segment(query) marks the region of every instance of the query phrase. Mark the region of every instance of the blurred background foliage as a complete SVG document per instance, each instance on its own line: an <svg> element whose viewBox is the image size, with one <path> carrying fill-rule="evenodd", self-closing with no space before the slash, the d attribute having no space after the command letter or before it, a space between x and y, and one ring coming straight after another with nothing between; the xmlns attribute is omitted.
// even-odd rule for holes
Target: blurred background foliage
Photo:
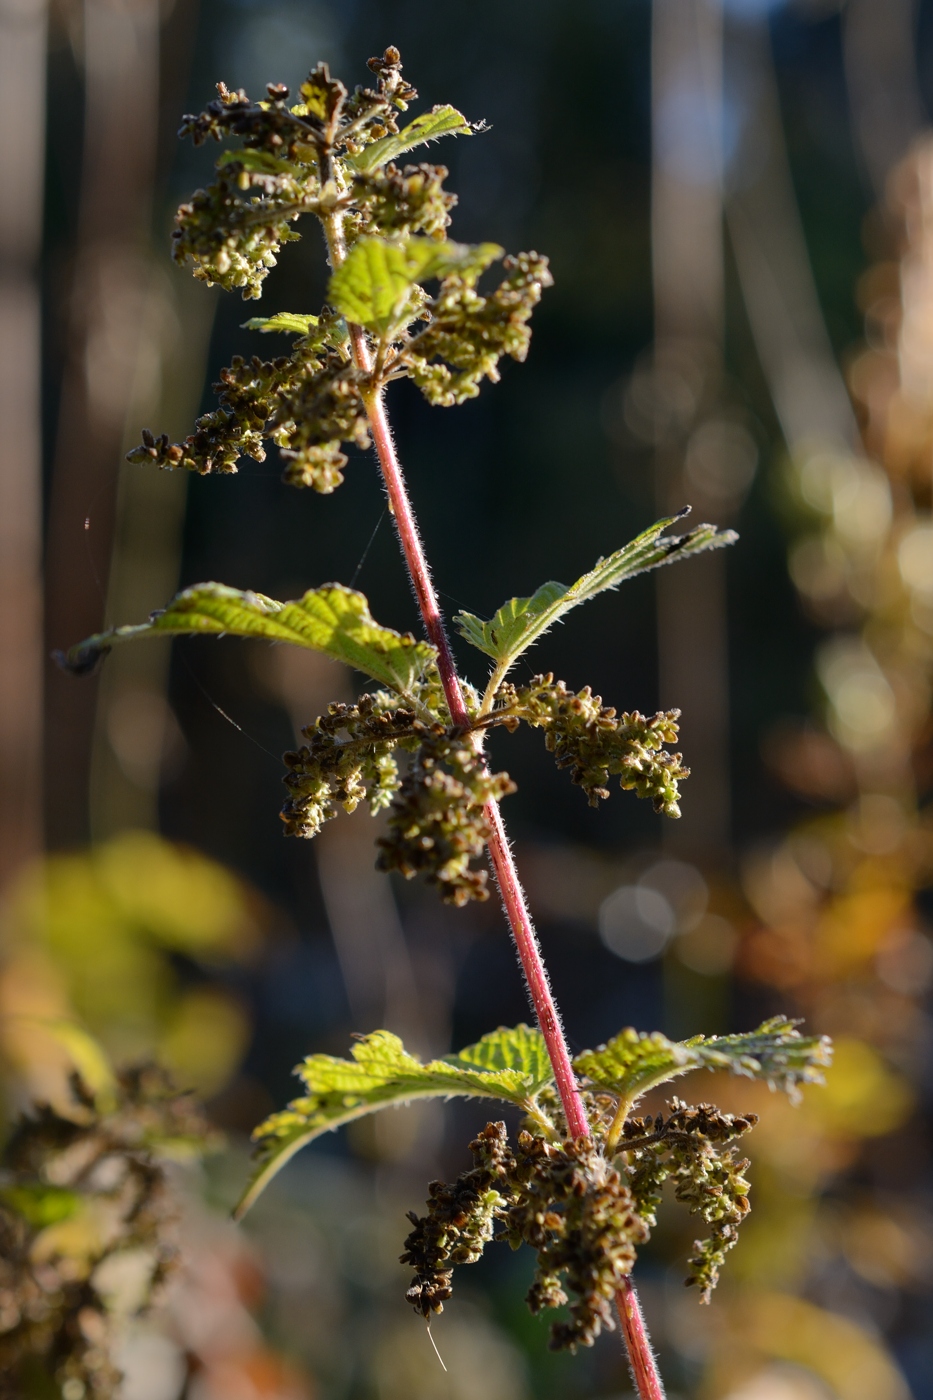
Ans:
<svg viewBox="0 0 933 1400"><path fill-rule="evenodd" d="M143 426L183 436L231 354L264 351L242 304L172 269L167 241L175 206L208 176L209 156L174 140L180 114L204 106L218 78L257 95L269 79L296 84L322 58L352 86L370 54L396 43L425 103L449 102L492 127L484 137L437 148L459 196L452 236L547 252L557 281L537 312L530 360L454 414L430 409L400 384L390 405L444 603L484 614L549 577L572 578L672 505L740 529L734 551L627 585L551 635L537 664L626 708L680 705L690 778L676 827L619 793L597 814L521 733L501 756L520 786L505 809L574 1048L597 1043L627 1024L677 1035L745 1028L781 1009L838 1040L829 1082L794 1108L748 1084L698 1082L695 1095L763 1116L751 1140L753 1212L710 1309L679 1285L692 1226L674 1212L637 1271L671 1396L693 1400L929 1400L933 1395L933 1180L931 1176L933 784L933 4L918 0L483 0L442 9L407 0L241 0L0 0L0 473L0 645L0 1046L6 1121L34 1097L68 1110L67 1076L88 1031L115 1064L155 1057L203 1096L229 1147L202 1167L176 1170L185 1261L157 1314L139 1319L127 1292L119 1351L125 1400L460 1400L481 1385L489 1400L615 1400L631 1392L615 1336L575 1359L547 1355L543 1326L524 1311L528 1261L498 1249L466 1276L436 1329L446 1375L403 1299L403 1210L419 1206L430 1176L457 1174L481 1114L472 1106L410 1108L316 1145L291 1165L239 1232L223 1218L246 1173L245 1133L291 1092L290 1067L308 1050L345 1051L350 1033L386 1024L421 1054L439 1054L528 1014L505 928L494 905L454 911L372 872L373 821L340 817L311 845L280 838L280 754L329 700L351 696L354 679L331 663L254 643L154 642L113 655L98 677L78 684L46 663L47 652L110 624L142 620L180 585L210 578L284 597L334 578L364 589L387 624L418 625L372 463L359 453L331 499L282 488L277 462L244 463L237 480L153 474L121 462ZM266 284L270 309L315 310L325 286L323 251L310 229Z"/></svg>

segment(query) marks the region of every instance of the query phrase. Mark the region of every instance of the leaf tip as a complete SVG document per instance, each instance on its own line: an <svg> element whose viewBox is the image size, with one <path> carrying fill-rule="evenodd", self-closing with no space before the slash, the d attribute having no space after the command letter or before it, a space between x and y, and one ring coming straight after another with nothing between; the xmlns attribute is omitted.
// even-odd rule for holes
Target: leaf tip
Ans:
<svg viewBox="0 0 933 1400"><path fill-rule="evenodd" d="M85 677L93 674L111 650L110 645L92 639L86 642L78 644L66 651L56 649L52 653L52 658L61 670L76 677Z"/></svg>

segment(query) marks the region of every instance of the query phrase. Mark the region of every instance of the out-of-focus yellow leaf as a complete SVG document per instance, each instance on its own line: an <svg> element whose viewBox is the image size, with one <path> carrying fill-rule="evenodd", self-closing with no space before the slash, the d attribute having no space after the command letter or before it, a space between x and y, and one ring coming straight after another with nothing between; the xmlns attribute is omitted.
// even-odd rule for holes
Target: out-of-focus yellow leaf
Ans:
<svg viewBox="0 0 933 1400"><path fill-rule="evenodd" d="M76 1022L65 1019L23 1018L32 1021L66 1051L83 1083L92 1093L99 1109L104 1113L115 1105L115 1075L102 1046L81 1026Z"/></svg>
<svg viewBox="0 0 933 1400"><path fill-rule="evenodd" d="M0 984L0 1012L15 1016L24 1013L84 1024L116 1062L152 1057L163 1048L184 1083L208 1093L216 1092L233 1071L247 1039L243 1012L221 993L198 993L203 1002L187 1005L170 953L182 953L209 972L223 963L251 956L269 919L263 901L232 873L196 850L170 843L149 832L125 832L90 851L54 856L28 870L10 896L0 936L0 952L8 960ZM0 1031L8 1056L28 1081L30 1092L43 1089L29 1071L39 1044L35 1030L13 1037ZM45 1073L46 1080L64 1084L61 1055ZM26 978L9 975L21 965L33 970ZM200 1003L204 1015L197 1025L193 1008ZM53 1100L61 1107L62 1095L56 1088Z"/></svg>
<svg viewBox="0 0 933 1400"><path fill-rule="evenodd" d="M97 850L94 863L102 884L121 913L163 946L198 956L242 957L255 949L260 935L258 912L243 885L231 872L192 848L167 842L149 832L133 831L122 833Z"/></svg>
<svg viewBox="0 0 933 1400"><path fill-rule="evenodd" d="M871 961L891 929L911 918L913 899L911 890L890 879L882 882L876 874L874 881L866 887L856 888L834 899L821 915L815 931L815 962L817 971L824 976L834 979L847 974Z"/></svg>
<svg viewBox="0 0 933 1400"><path fill-rule="evenodd" d="M717 1346L717 1378L711 1393L724 1397L733 1389L735 1374L752 1370L756 1352L762 1364L775 1359L801 1366L821 1380L837 1400L910 1400L910 1392L897 1366L879 1342L854 1322L793 1296L769 1292L747 1292L730 1307L728 1344Z"/></svg>
<svg viewBox="0 0 933 1400"><path fill-rule="evenodd" d="M235 1071L248 1045L250 1032L249 1020L242 1007L223 991L209 989L199 989L185 994L180 1001L173 1018L157 1047L157 1059L171 1069L179 1086L196 1090L202 1097L209 1097L219 1091Z"/></svg>
<svg viewBox="0 0 933 1400"><path fill-rule="evenodd" d="M846 1038L835 1039L835 1057L832 1067L827 1071L825 1087L820 1094L807 1099L807 1112L832 1133L859 1138L883 1136L905 1123L913 1108L913 1095L907 1081L887 1065L877 1051L862 1041Z"/></svg>

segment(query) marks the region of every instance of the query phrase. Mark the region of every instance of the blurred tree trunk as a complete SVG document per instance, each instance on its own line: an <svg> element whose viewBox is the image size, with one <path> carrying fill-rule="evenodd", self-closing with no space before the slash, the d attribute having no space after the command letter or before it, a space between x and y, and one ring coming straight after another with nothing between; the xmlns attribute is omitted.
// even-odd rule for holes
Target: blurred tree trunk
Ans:
<svg viewBox="0 0 933 1400"><path fill-rule="evenodd" d="M728 230L740 287L756 347L786 444L790 452L823 443L853 448L859 440L857 425L824 321L796 199L783 129L767 20L737 24L729 37L730 59L745 76L754 100L745 114L743 133L734 157L734 174L727 200Z"/></svg>
<svg viewBox="0 0 933 1400"><path fill-rule="evenodd" d="M694 483L685 483L684 464L691 437L716 406L722 377L723 303L722 164L722 14L719 0L654 0L652 31L652 248L655 315L654 390L658 419L676 425L656 447L657 505L665 514L691 503L694 522L721 516L722 501L706 499ZM660 698L662 706L683 709L682 743L692 773L683 818L664 833L672 853L715 865L723 860L729 843L728 669L724 554L717 552L682 569L663 569L657 575Z"/></svg>
<svg viewBox="0 0 933 1400"><path fill-rule="evenodd" d="M159 0L85 0L83 14L85 101L82 181L77 242L68 315L68 345L52 483L46 554L46 633L49 647L63 648L102 627L113 536L117 476L143 324L158 113ZM97 689L96 681L79 682L50 668L48 674L46 715L47 821L53 847L86 839L88 829L88 779Z"/></svg>
<svg viewBox="0 0 933 1400"><path fill-rule="evenodd" d="M917 70L916 33L919 21L918 0L849 0L843 12L843 47L850 109L858 150L877 199L884 199L887 178L893 166L903 157L913 139L926 123Z"/></svg>
<svg viewBox="0 0 933 1400"><path fill-rule="evenodd" d="M41 431L41 309L39 275L43 208L47 14L45 0L0 0L0 175L4 192L0 207L0 555L0 795L0 888L21 863L38 854L42 843L41 802L42 687L41 508L42 454Z"/></svg>

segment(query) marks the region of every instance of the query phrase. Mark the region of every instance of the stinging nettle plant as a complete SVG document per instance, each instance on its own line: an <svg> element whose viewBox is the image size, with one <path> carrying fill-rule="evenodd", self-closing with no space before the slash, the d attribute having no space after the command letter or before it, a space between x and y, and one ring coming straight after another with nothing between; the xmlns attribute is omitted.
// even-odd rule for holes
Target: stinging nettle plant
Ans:
<svg viewBox="0 0 933 1400"><path fill-rule="evenodd" d="M377 685L352 704L335 703L304 729L305 745L285 756L287 797L282 814L287 834L312 838L340 807L387 811L388 835L379 842L379 868L425 879L455 906L489 897L482 856L489 855L538 1025L495 1030L461 1052L423 1065L386 1029L357 1038L349 1060L313 1054L297 1070L307 1092L257 1128L258 1167L236 1211L241 1217L276 1172L306 1143L356 1117L424 1097L476 1096L516 1105L525 1116L514 1145L501 1122L490 1122L470 1145L474 1164L452 1183L432 1182L426 1215L413 1214L402 1260L414 1274L406 1297L426 1319L444 1308L455 1266L475 1261L493 1238L535 1250L538 1270L527 1300L532 1311L570 1306L550 1331L553 1348L588 1346L618 1311L639 1395L656 1399L664 1394L630 1278L638 1248L649 1238L665 1182L710 1228L690 1259L688 1280L706 1301L748 1208L747 1162L736 1149L755 1121L673 1098L663 1114L637 1116L640 1095L694 1069L727 1070L796 1094L829 1063L828 1041L801 1036L792 1022L778 1016L750 1034L675 1042L630 1030L571 1060L498 806L515 787L506 772L491 772L483 752L487 730L530 725L594 806L607 797L612 776L670 818L679 816L679 783L689 775L675 752L678 713L617 712L586 688L576 693L548 672L520 685L507 679L514 663L572 608L640 573L734 542L734 533L703 524L682 535L665 533L681 516L661 520L568 586L553 581L505 603L489 621L461 611L457 631L492 664L484 689L473 688L456 670L386 415L385 390L393 379L411 378L432 405L456 406L498 379L500 358L525 359L533 309L551 280L546 259L533 251L507 257L496 244L462 245L445 236L455 198L444 189L445 167L395 162L428 141L482 130L445 105L398 124L417 92L403 78L397 49L368 62L376 84L350 93L321 63L301 86L298 103L277 83L259 103L224 87L201 115L185 117L180 135L233 143L216 161L214 183L178 209L173 256L202 280L255 298L300 215L312 214L321 224L332 273L321 314L283 313L247 321L247 328L292 336L291 352L267 361L238 357L220 375L219 402L182 444L145 432L130 461L201 473L234 472L241 455L263 461L268 440L281 449L286 483L328 494L343 481L346 444L373 445L427 638L426 642L376 623L363 594L329 582L288 603L210 582L186 589L146 622L92 636L59 659L76 674L88 673L114 645L133 638L202 633L248 635L314 649L365 674Z"/></svg>

